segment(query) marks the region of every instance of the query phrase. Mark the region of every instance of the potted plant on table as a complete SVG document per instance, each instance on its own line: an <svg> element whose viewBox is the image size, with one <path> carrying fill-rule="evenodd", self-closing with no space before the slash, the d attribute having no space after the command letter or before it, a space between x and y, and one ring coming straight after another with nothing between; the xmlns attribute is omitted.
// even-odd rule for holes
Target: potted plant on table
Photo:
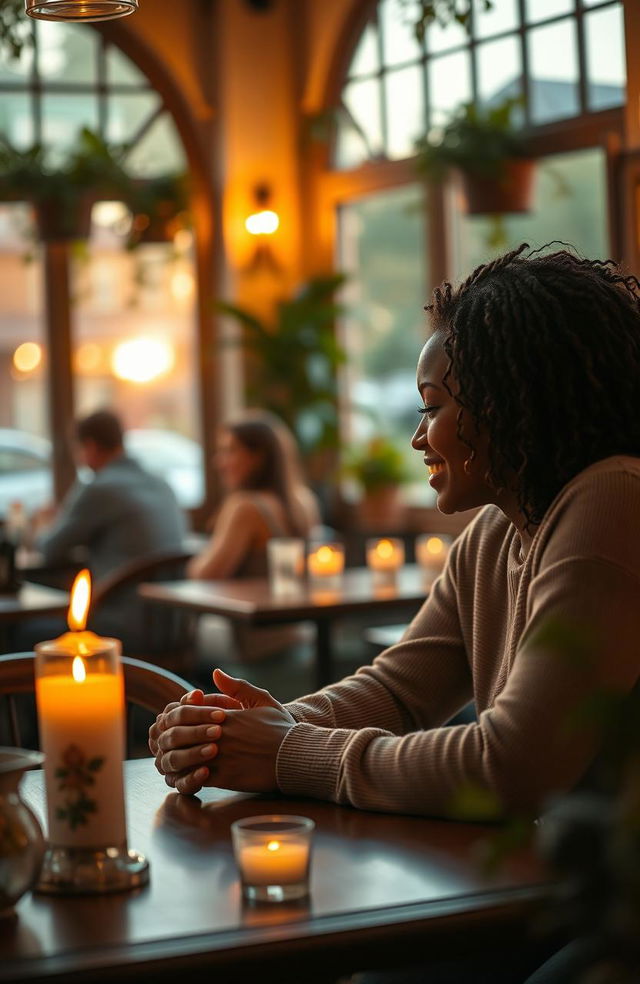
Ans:
<svg viewBox="0 0 640 984"><path fill-rule="evenodd" d="M472 103L465 104L458 109L440 131L429 134L418 141L416 162L419 173L434 182L442 182L453 169L461 175L467 214L497 214L529 211L531 207L535 162L527 151L524 133L516 124L515 115L522 102L521 98L511 97L494 106L482 107Z"/></svg>
<svg viewBox="0 0 640 984"><path fill-rule="evenodd" d="M347 449L343 457L342 473L345 478L352 479L361 491L361 497L357 506L357 524L363 529L374 531L396 529L401 526L404 512L400 496L400 487L410 479L408 466L398 446L386 436L376 436L365 443Z"/></svg>

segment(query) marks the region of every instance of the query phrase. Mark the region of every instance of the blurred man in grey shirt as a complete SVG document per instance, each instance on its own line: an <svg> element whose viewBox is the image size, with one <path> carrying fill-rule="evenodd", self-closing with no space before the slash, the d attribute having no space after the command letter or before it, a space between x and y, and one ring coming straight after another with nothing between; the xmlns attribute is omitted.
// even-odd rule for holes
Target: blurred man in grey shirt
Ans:
<svg viewBox="0 0 640 984"><path fill-rule="evenodd" d="M79 420L75 427L75 441L78 464L89 467L95 475L90 482L77 481L65 498L53 523L36 537L35 544L47 563L56 564L73 559L78 548L83 548L95 583L128 562L164 551L182 550L186 527L185 517L170 486L161 478L153 475L125 453L123 428L117 415L109 410L99 410ZM126 651L143 645L142 607L134 586L124 589L110 600L106 600L90 621L88 627L102 634L114 635L124 640Z"/></svg>

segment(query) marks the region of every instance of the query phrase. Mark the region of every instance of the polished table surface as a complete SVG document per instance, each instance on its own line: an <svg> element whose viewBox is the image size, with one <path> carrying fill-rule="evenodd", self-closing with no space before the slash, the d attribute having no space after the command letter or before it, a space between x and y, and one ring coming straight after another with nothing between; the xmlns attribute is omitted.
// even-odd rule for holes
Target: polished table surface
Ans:
<svg viewBox="0 0 640 984"><path fill-rule="evenodd" d="M350 615L371 613L375 618L392 613L410 617L416 612L428 594L435 575L426 573L417 565L405 565L392 584L376 585L368 568L352 568L345 571L339 588L333 590L313 588L302 580L296 593L283 596L274 595L270 590L267 579L191 580L148 582L139 585L138 592L149 602L173 606L197 612L221 615L246 624L261 625L283 624L308 620L316 623L317 635L316 651L318 686L333 681L331 626L336 619Z"/></svg>
<svg viewBox="0 0 640 984"><path fill-rule="evenodd" d="M467 952L496 944L500 938L514 940L547 893L541 868L530 852L512 853L494 876L482 874L479 853L498 835L499 827L372 813L310 800L257 797L212 789L203 790L198 797L182 797L166 788L149 758L125 763L129 846L145 854L150 862L150 884L140 890L104 896L60 897L28 893L17 904L17 919L0 920L0 981L54 981L175 980L175 973L216 972L218 981L294 981L329 980L347 970L391 960L410 962L463 943ZM275 812L310 816L316 822L310 898L300 903L244 905L231 849L229 824L241 816ZM22 795L43 819L42 772L24 774Z"/></svg>

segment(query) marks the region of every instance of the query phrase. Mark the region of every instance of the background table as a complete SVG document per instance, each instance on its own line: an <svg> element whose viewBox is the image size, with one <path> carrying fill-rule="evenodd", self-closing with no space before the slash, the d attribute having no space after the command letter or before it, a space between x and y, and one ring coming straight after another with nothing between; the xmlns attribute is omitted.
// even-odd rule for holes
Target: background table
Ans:
<svg viewBox="0 0 640 984"><path fill-rule="evenodd" d="M546 895L543 873L530 852L513 853L495 877L483 876L479 864L479 847L488 844L500 828L364 812L310 800L256 797L210 789L190 798L168 791L149 758L126 763L129 846L145 854L150 862L150 885L132 892L99 897L62 897L28 894L17 904L18 919L0 921L1 982L71 980L75 982L152 981L157 984L181 979L238 982L329 981L352 969L420 960L446 952L482 952L483 948L517 946L527 937L527 919ZM243 904L231 847L229 824L240 816L273 812L310 815L317 823L310 898L299 903L255 906ZM24 775L23 796L43 816L42 779L39 771Z"/></svg>
<svg viewBox="0 0 640 984"><path fill-rule="evenodd" d="M24 582L17 592L0 594L0 652L12 651L11 628L20 621L35 616L57 614L64 614L67 610L69 602L69 596L68 592L28 582Z"/></svg>
<svg viewBox="0 0 640 984"><path fill-rule="evenodd" d="M424 601L434 577L415 565L404 565L394 584L379 586L374 584L371 573L367 568L346 569L340 588L335 590L312 589L302 581L298 593L282 597L273 596L266 579L232 579L223 581L187 580L167 582L149 582L139 585L138 591L147 602L172 606L197 612L220 615L239 622L256 626L311 621L316 625L316 663L317 685L322 686L333 681L332 624L339 618L353 614L371 614L377 618L383 613L395 616L399 614L413 615Z"/></svg>

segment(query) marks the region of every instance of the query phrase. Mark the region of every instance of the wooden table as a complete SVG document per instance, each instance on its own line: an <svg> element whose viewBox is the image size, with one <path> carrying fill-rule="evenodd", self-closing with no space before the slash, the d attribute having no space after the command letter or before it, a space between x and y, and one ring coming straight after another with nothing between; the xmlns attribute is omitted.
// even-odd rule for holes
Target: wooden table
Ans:
<svg viewBox="0 0 640 984"><path fill-rule="evenodd" d="M368 568L346 569L339 590L312 590L303 581L297 594L284 597L273 596L266 579L233 579L221 581L185 580L166 582L146 582L138 586L139 593L149 602L186 609L196 612L220 615L245 624L261 626L310 621L316 625L316 663L317 685L322 686L333 681L332 626L337 619L348 615L370 613L377 618L383 614L414 615L426 597L434 576L427 575L416 565L404 565L394 585L375 586Z"/></svg>
<svg viewBox="0 0 640 984"><path fill-rule="evenodd" d="M132 892L99 897L59 897L27 893L17 904L18 919L0 921L0 981L147 982L213 980L221 982L327 982L355 969L436 958L441 952L465 952L520 942L527 937L527 919L547 894L541 869L529 852L514 853L496 876L483 876L477 860L478 848L497 835L495 827L364 812L310 800L256 797L209 789L192 798L168 791L149 758L126 763L129 846L145 854L150 863L150 885ZM242 901L229 833L229 823L242 816L272 812L308 815L316 822L310 898L298 903L253 906ZM44 817L40 770L25 775L21 786L24 798Z"/></svg>
<svg viewBox="0 0 640 984"><path fill-rule="evenodd" d="M68 608L69 600L68 592L28 582L24 582L17 592L0 594L0 652L8 652L11 648L11 627L20 621L35 616L55 614L64 614Z"/></svg>

